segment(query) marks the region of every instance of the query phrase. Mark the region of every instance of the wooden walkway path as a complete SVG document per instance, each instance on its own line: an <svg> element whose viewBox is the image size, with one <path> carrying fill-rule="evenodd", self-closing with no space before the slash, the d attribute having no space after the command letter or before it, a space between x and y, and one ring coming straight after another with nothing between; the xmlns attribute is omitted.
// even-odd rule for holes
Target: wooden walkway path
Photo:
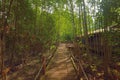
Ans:
<svg viewBox="0 0 120 80"><path fill-rule="evenodd" d="M72 64L71 61L69 54L69 52L66 47L66 44L62 43L64 44L60 44L55 54L55 55L51 61L46 71L45 80L77 80L76 77L76 73L75 72Z"/></svg>

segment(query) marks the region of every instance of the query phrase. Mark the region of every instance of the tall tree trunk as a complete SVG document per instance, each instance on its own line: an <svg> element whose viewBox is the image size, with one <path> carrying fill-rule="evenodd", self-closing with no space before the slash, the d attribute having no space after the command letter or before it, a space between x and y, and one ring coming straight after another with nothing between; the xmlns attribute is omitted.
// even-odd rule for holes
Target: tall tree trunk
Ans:
<svg viewBox="0 0 120 80"><path fill-rule="evenodd" d="M37 18L38 6L36 2L35 9L35 17L34 28L34 32L36 36L38 30L37 29Z"/></svg>
<svg viewBox="0 0 120 80"><path fill-rule="evenodd" d="M82 31L82 13L81 15L82 11L82 5L80 1L79 4L79 21L80 33L81 38L83 34Z"/></svg>
<svg viewBox="0 0 120 80"><path fill-rule="evenodd" d="M17 29L16 31L17 27L16 29L17 25L17 12L16 14L17 10L17 8L18 8L16 3L16 9L14 11L15 15L14 13L14 22L15 30L13 34L14 34L14 38L13 36L14 39L13 48L15 48L17 40L16 35L17 37ZM16 52L16 49L13 49L13 51L10 56L10 66L13 66L14 61L12 60L14 60L14 56Z"/></svg>
<svg viewBox="0 0 120 80"><path fill-rule="evenodd" d="M2 18L2 30L0 38L1 40L1 53L0 51L1 55L1 72L3 72L4 66L4 60L5 46L5 30L7 23L6 25L6 20L5 16L6 18L5 11L5 0L2 0L2 13L3 11ZM2 74L2 80L4 80L4 76Z"/></svg>
<svg viewBox="0 0 120 80"><path fill-rule="evenodd" d="M83 23L83 28L85 39L86 51L86 52L88 55L91 63L91 60L92 62L89 50L89 46L88 37L88 33L87 20L87 15L86 10L85 1L83 0L83 13L84 11L83 17L83 21L84 25Z"/></svg>
<svg viewBox="0 0 120 80"><path fill-rule="evenodd" d="M103 13L104 19L104 34L105 32L104 39L104 56L103 60L104 66L104 80L109 80L109 73L110 75L109 70L109 65L111 56L109 55L111 55L111 51L109 51L110 47L108 43L109 39L108 41L107 31L108 32L107 28L109 24L108 20L109 22L109 14L108 13L110 9L109 6L111 5L107 4L104 4L104 9ZM106 0L104 2L104 3L108 3L110 1Z"/></svg>
<svg viewBox="0 0 120 80"><path fill-rule="evenodd" d="M70 0L70 4L71 12L72 21L73 31L73 39L75 39L76 35L76 29L74 17L74 9L73 0Z"/></svg>

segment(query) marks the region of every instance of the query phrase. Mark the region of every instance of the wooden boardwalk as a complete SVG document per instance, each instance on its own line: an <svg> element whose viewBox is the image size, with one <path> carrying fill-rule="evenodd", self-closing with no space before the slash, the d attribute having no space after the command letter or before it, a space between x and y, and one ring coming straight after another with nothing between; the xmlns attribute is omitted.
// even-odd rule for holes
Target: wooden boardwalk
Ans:
<svg viewBox="0 0 120 80"><path fill-rule="evenodd" d="M60 44L55 54L55 55L51 61L46 71L46 74L44 79L47 80L77 80L76 77L76 73L75 72L72 64L71 61L69 54L69 52L66 47L66 44L62 43L64 44Z"/></svg>

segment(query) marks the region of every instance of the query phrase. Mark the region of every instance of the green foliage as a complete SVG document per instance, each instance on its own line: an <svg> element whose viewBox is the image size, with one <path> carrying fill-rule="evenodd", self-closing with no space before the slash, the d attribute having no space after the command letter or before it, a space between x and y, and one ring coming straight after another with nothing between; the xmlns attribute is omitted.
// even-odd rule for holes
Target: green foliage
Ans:
<svg viewBox="0 0 120 80"><path fill-rule="evenodd" d="M120 44L120 40L119 42L120 35L120 31L118 30L112 30L106 34L107 37L109 41L109 45L112 46L113 53L116 54L120 55L120 48L119 50Z"/></svg>
<svg viewBox="0 0 120 80"><path fill-rule="evenodd" d="M38 22L39 27L38 30L39 30L38 34L40 37L39 38L41 42L45 44L48 43L50 46L50 42L51 44L53 39L54 41L56 34L55 21L54 22L53 18L51 14L46 12L42 12L39 18L39 22L38 20L39 24Z"/></svg>
<svg viewBox="0 0 120 80"><path fill-rule="evenodd" d="M61 41L65 41L68 36L71 38L69 39L72 39L73 33L72 25L71 20L70 14L69 11L65 10L67 11L60 10L62 11L55 11L54 14L54 18L55 16L57 30L59 34L59 38ZM58 14L59 14L59 15L58 16Z"/></svg>
<svg viewBox="0 0 120 80"><path fill-rule="evenodd" d="M25 53L29 53L34 52L38 53L43 51L47 49L52 49L54 48L53 44L57 42L58 40L63 41L69 41L74 40L74 36L80 35L84 35L85 31L85 28L87 33L93 32L98 29L99 29L115 24L120 24L120 0L89 0L84 2L88 5L84 5L83 0L47 0L49 1L43 0L23 0L25 1L19 0L14 0L11 9L9 16L7 20L10 28L10 30L8 34L6 34L6 52L9 53L13 53L17 54L17 53L22 55ZM6 13L8 10L10 5L9 0L6 0L5 6ZM114 37L112 34L115 34L117 37L119 33L112 33L109 37L110 40L113 36ZM116 44L120 44L115 40L111 40L112 42L109 43ZM0 6L2 6L2 1L0 1ZM0 12L2 9L2 7L0 7ZM85 16L85 12L87 13ZM86 22L86 26L85 26L85 22ZM85 10L83 9L86 8ZM1 19L1 14L0 17ZM1 28L1 23L0 26Z"/></svg>

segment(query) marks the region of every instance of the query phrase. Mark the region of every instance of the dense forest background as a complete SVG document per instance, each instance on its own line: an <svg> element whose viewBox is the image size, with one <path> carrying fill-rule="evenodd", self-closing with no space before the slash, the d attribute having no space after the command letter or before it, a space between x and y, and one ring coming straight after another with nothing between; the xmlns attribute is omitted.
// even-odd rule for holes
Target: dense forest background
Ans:
<svg viewBox="0 0 120 80"><path fill-rule="evenodd" d="M0 0L0 60L1 58L0 63L1 72L4 67L8 66L12 66L17 63L19 63L23 61L29 56L33 55L37 55L46 51L46 50L50 50L54 49L58 42L70 42L75 41L77 36L78 37L85 36L85 40L88 38L88 34L93 33L98 30L102 30L106 32L105 41L109 42L108 46L111 45L117 45L119 48L120 43L120 32L115 30L110 32L107 32L108 28L112 28L112 26L115 26L115 28L120 27L120 0ZM116 50L116 54L120 56L120 52L118 47ZM87 40L86 40L86 44L88 45Z"/></svg>
<svg viewBox="0 0 120 80"><path fill-rule="evenodd" d="M9 40L7 42L15 40L16 44L17 42L20 43L19 41L18 41L11 37L15 37L15 35L17 40L19 36L20 39L22 39L26 38L26 41L27 41L32 40L33 43L35 40L41 43L41 45L44 45L46 43L50 45L51 41L54 42L54 40L58 39L58 37L61 41L68 40L72 40L75 35L79 35L84 33L86 29L82 29L86 27L88 32L91 32L98 29L102 29L101 28L113 25L118 24L120 23L119 21L120 17L119 18L120 12L120 8L119 10L120 3L119 5L120 1L119 0L113 1L91 0L74 0L76 1L69 0L65 0L61 1L53 0L46 1L42 0L28 0L24 1L16 0L17 1L12 0L8 1L7 0L1 1L3 0L0 1L1 9L0 7L1 13L1 19L4 19L3 23L1 20L1 32L4 23L6 27L7 26L6 32L8 32L8 34L6 35ZM23 41L22 43L26 42L25 41Z"/></svg>

